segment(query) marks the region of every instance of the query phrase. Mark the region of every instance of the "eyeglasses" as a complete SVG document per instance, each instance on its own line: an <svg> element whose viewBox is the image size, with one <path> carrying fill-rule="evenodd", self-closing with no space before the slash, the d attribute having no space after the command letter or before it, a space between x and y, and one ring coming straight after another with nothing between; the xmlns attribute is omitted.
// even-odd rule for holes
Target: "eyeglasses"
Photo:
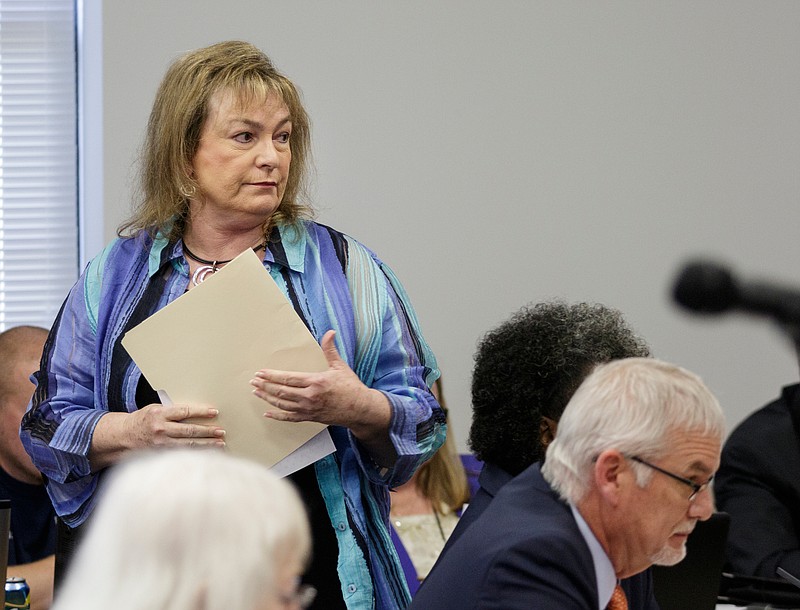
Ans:
<svg viewBox="0 0 800 610"><path fill-rule="evenodd" d="M714 479L713 475L706 481L703 483L697 483L691 480L675 474L655 465L636 456L625 456L632 460L642 464L659 472L690 487L693 490L688 499L690 502L694 501L698 494L708 488Z"/></svg>
<svg viewBox="0 0 800 610"><path fill-rule="evenodd" d="M281 602L285 604L293 604L302 609L309 608L314 601L317 595L317 590L312 585L304 584L300 584L292 594L280 596Z"/></svg>

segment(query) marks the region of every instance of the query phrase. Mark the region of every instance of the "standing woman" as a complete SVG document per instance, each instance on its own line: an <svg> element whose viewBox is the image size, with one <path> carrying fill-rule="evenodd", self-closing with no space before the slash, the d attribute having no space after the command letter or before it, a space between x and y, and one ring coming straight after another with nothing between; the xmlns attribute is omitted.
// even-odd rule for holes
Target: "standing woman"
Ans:
<svg viewBox="0 0 800 610"><path fill-rule="evenodd" d="M388 489L404 483L445 439L444 415L428 389L439 373L404 290L389 268L372 252L348 236L309 220L310 210L301 199L310 145L309 122L295 85L274 68L269 58L248 42L223 42L185 54L169 68L158 90L148 124L143 159L141 204L115 240L90 263L64 304L45 347L32 406L24 419L20 435L35 464L47 477L48 491L60 518L57 578L96 502L107 469L132 450L152 446L224 446L224 431L215 423L216 409L190 404L163 405L120 343L126 332L198 284L243 251L252 248L320 344L330 365L326 371L314 374L261 370L250 383L273 418L289 421L314 421L329 425L337 451L292 475L308 510L312 528L313 560L305 579L320 591L314 608L405 608L409 598L388 528Z"/></svg>

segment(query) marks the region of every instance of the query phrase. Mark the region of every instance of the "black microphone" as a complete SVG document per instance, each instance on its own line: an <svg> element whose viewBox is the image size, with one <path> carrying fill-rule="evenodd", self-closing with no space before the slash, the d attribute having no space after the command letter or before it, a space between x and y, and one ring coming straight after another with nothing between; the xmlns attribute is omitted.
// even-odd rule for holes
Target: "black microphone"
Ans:
<svg viewBox="0 0 800 610"><path fill-rule="evenodd" d="M731 271L717 263L705 261L694 261L687 264L679 274L673 289L673 297L680 305L689 310L702 313L719 313L730 310L737 310L769 316L780 323L796 326L800 325L800 290L762 281L751 281L745 282L737 280Z"/></svg>

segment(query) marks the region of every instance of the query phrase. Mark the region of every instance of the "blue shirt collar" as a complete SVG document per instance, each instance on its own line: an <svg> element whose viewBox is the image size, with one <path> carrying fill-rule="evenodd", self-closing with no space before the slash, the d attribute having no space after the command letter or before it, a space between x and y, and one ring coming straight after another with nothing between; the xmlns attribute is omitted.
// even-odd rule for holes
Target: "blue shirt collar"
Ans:
<svg viewBox="0 0 800 610"><path fill-rule="evenodd" d="M307 234L302 225L284 225L273 228L263 261L284 266L303 274L307 241ZM152 277L165 264L183 256L182 240L172 244L160 231L153 240L149 250L148 267L148 276Z"/></svg>
<svg viewBox="0 0 800 610"><path fill-rule="evenodd" d="M586 542L592 556L597 584L599 610L604 610L607 606L610 600L617 582L615 572L612 564L601 545L576 507L570 503L569 505L581 533Z"/></svg>

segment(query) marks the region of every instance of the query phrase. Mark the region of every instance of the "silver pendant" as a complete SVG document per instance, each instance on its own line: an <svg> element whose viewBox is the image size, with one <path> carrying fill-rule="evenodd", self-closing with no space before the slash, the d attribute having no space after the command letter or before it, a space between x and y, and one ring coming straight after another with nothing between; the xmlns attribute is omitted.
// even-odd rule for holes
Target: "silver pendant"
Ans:
<svg viewBox="0 0 800 610"><path fill-rule="evenodd" d="M192 285L197 286L203 282L210 275L212 275L218 271L217 266L205 265L196 269L192 276Z"/></svg>

